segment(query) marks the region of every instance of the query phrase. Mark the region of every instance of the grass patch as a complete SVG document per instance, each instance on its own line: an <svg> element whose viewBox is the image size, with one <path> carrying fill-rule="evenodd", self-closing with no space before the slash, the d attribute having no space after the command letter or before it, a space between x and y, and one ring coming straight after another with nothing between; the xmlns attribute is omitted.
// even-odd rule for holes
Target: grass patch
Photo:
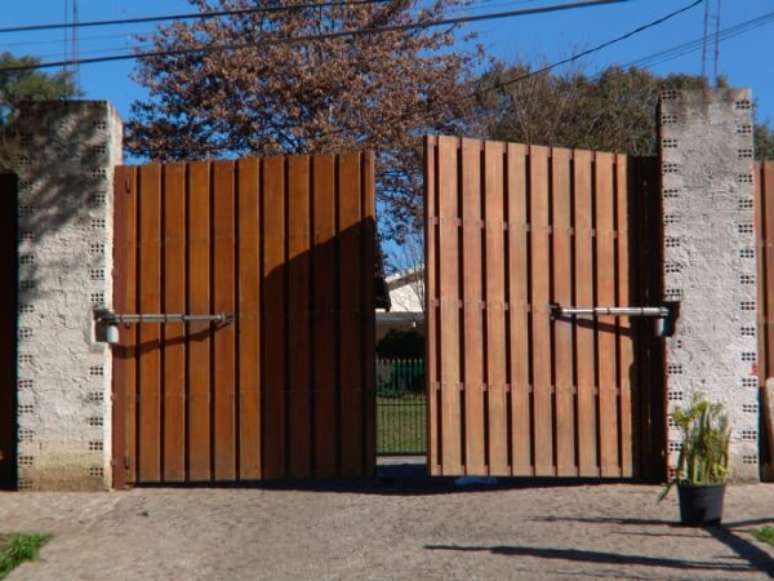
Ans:
<svg viewBox="0 0 774 581"><path fill-rule="evenodd" d="M424 395L410 395L402 397L377 397L377 454L424 454L426 450L426 407Z"/></svg>
<svg viewBox="0 0 774 581"><path fill-rule="evenodd" d="M40 549L52 536L45 534L15 534L11 535L0 536L0 579L4 579L15 567L26 561L33 561L38 558Z"/></svg>
<svg viewBox="0 0 774 581"><path fill-rule="evenodd" d="M753 530L753 533L757 540L768 544L774 546L774 526L767 526L760 529Z"/></svg>

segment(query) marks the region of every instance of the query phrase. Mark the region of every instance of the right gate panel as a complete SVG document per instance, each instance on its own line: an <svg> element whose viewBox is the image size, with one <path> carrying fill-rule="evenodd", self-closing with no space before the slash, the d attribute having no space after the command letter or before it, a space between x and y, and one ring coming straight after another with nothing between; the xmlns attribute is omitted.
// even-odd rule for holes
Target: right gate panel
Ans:
<svg viewBox="0 0 774 581"><path fill-rule="evenodd" d="M629 161L625 155L455 138L427 137L425 152L426 201L427 371L429 412L428 465L433 475L632 477L638 470L634 451L653 453L651 442L637 446L636 440L649 440L646 425L635 425L643 408L661 405L651 392L633 401L643 381L638 363L653 356L652 325L615 317L552 319L550 305L605 306L637 306L657 293L644 292L650 270L637 264L647 257L630 228L634 215L645 220L645 214L630 206Z"/></svg>

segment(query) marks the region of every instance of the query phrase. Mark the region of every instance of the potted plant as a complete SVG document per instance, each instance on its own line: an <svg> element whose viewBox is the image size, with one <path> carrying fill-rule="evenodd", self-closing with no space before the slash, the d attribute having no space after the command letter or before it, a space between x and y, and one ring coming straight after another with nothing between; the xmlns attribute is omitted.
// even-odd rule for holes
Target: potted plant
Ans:
<svg viewBox="0 0 774 581"><path fill-rule="evenodd" d="M677 485L681 519L682 524L696 526L718 524L722 518L723 501L727 476L729 439L728 419L722 403L712 403L695 394L690 405L687 409L678 408L670 415L683 435L683 441L673 479L666 484L658 500L665 498L673 485Z"/></svg>

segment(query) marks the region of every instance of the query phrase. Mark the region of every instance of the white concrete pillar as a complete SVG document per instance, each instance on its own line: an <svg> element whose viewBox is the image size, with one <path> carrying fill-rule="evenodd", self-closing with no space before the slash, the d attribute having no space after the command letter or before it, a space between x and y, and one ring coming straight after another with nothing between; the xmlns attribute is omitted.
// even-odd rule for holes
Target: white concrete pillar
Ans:
<svg viewBox="0 0 774 581"><path fill-rule="evenodd" d="M689 403L693 392L699 392L726 405L731 425L730 471L733 479L758 480L758 381L756 375L757 342L756 337L756 270L753 195L752 97L749 89L665 91L660 98L660 145L664 231L664 263L665 299L682 301L675 335L666 341L667 369L667 397L670 410ZM670 467L674 467L680 446L679 432L670 422L668 441Z"/></svg>
<svg viewBox="0 0 774 581"><path fill-rule="evenodd" d="M53 101L28 103L21 108L16 122L21 134L21 154L18 160L19 297L18 382L18 483L20 489L102 489L110 487L111 435L111 362L109 346L96 342L93 331L93 309L112 305L112 191L113 168L122 158L122 124L112 105L103 101Z"/></svg>

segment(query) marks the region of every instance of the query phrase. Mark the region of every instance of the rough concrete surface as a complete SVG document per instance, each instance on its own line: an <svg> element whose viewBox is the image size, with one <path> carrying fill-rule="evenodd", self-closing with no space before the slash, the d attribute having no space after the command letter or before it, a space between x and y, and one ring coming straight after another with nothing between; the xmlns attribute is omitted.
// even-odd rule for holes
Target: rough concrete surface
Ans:
<svg viewBox="0 0 774 581"><path fill-rule="evenodd" d="M757 242L754 234L752 99L750 89L715 89L710 91L664 91L660 103L660 145L664 230L664 299L680 301L680 313L674 335L666 340L668 397L670 408L688 406L694 393L725 404L731 428L730 469L732 479L757 481L759 473L758 442L759 388L755 363L757 356L756 319L756 263L753 250ZM676 462L683 437L674 425L670 425L668 449L672 467Z"/></svg>
<svg viewBox="0 0 774 581"><path fill-rule="evenodd" d="M674 495L657 505L657 486L614 484L578 486L529 486L510 484L494 488L461 490L448 483L430 486L383 482L379 484L343 485L317 489L284 487L241 489L142 489L109 493L0 493L0 531L47 531L55 534L37 562L24 564L10 575L9 580L240 579L565 579L580 577L642 579L763 579L774 576L774 549L754 540L749 529L774 523L774 484L748 484L729 487L726 502L726 526L706 530L676 526L677 504Z"/></svg>
<svg viewBox="0 0 774 581"><path fill-rule="evenodd" d="M112 294L112 221L113 167L120 162L122 125L113 107L105 101L41 101L26 103L20 109L17 125L22 128L22 155L16 160L19 177L19 240L18 441L18 486L24 489L65 490L103 489L110 486L111 355L107 345L95 341L93 334L93 308L110 306Z"/></svg>

